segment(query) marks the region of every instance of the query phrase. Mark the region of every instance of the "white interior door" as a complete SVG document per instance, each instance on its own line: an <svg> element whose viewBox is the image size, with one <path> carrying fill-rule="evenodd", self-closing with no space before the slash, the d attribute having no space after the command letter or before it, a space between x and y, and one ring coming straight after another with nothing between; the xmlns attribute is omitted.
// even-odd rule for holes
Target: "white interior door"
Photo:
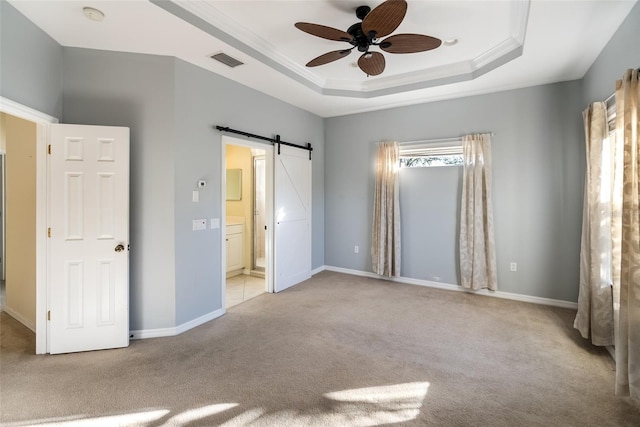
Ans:
<svg viewBox="0 0 640 427"><path fill-rule="evenodd" d="M274 149L274 166L275 231L274 235L275 251L275 262L274 288L275 292L279 292L311 277L311 162L308 151L291 147L281 146L279 155Z"/></svg>
<svg viewBox="0 0 640 427"><path fill-rule="evenodd" d="M65 353L129 346L129 286L128 282L129 196L129 128L56 124L51 126L49 165L49 200L48 205L50 236L48 244L49 353Z"/></svg>

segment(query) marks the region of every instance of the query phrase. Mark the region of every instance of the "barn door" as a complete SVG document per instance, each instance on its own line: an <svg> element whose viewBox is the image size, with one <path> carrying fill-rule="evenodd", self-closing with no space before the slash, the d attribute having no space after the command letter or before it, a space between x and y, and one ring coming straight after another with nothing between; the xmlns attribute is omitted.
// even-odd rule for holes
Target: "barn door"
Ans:
<svg viewBox="0 0 640 427"><path fill-rule="evenodd" d="M274 168L275 228L274 232L275 250L275 264L274 287L275 292L279 292L311 277L311 162L308 151L282 145L279 153L274 149Z"/></svg>
<svg viewBox="0 0 640 427"><path fill-rule="evenodd" d="M129 346L129 285L128 281L129 197L129 128L56 124L51 126L49 165L49 195L48 208L50 236L48 240L49 353L65 353Z"/></svg>

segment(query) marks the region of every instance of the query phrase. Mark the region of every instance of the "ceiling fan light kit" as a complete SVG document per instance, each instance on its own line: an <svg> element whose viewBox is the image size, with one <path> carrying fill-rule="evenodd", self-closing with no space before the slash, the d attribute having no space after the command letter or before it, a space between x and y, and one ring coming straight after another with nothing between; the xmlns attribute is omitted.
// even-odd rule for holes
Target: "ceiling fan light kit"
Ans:
<svg viewBox="0 0 640 427"><path fill-rule="evenodd" d="M385 58L381 53L369 50L373 45L388 53L398 54L424 52L439 47L442 43L441 39L421 34L398 34L389 36L400 25L404 18L407 10L407 2L403 0L387 0L372 10L369 6L361 6L356 9L356 17L363 21L350 26L346 32L338 29L322 25L303 22L296 22L295 27L311 35L330 40L346 42L353 46L350 48L328 52L313 59L306 64L308 68L322 65L332 62L348 55L355 49L362 53L356 64L368 76L380 75L385 70ZM383 40L379 39L388 36Z"/></svg>

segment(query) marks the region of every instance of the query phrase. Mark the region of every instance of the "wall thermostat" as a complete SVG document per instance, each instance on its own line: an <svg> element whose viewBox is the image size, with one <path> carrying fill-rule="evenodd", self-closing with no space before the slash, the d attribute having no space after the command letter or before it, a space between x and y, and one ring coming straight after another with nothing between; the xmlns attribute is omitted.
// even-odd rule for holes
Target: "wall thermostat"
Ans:
<svg viewBox="0 0 640 427"><path fill-rule="evenodd" d="M206 181L204 180L199 180L197 184L198 188L204 188L206 185Z"/></svg>

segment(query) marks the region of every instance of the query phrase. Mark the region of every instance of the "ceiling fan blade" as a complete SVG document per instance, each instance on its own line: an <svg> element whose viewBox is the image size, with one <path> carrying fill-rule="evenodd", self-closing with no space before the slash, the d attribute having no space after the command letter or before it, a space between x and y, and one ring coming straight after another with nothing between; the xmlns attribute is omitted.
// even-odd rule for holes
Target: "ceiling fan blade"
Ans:
<svg viewBox="0 0 640 427"><path fill-rule="evenodd" d="M359 68L369 76L373 76L381 74L385 68L385 58L381 53L377 52L369 52L362 54L358 60L358 64Z"/></svg>
<svg viewBox="0 0 640 427"><path fill-rule="evenodd" d="M310 61L305 65L308 67L313 67L326 64L334 61L344 57L351 53L351 49L347 49L345 50L341 50L329 52L319 56L314 59Z"/></svg>
<svg viewBox="0 0 640 427"><path fill-rule="evenodd" d="M391 53L413 53L426 51L434 49L438 47L442 44L441 40L437 38L425 35L417 34L398 34L389 37L382 41L379 45L382 50Z"/></svg>
<svg viewBox="0 0 640 427"><path fill-rule="evenodd" d="M344 41L348 42L352 40L353 37L348 33L344 31L330 27L325 26L317 24L308 23L304 22L295 22L295 27L309 34L326 39L338 41Z"/></svg>
<svg viewBox="0 0 640 427"><path fill-rule="evenodd" d="M404 0L387 0L375 8L365 16L362 22L362 29L365 35L369 35L372 30L376 32L375 38L383 37L388 35L394 31L400 24L404 18L407 8L407 2Z"/></svg>

